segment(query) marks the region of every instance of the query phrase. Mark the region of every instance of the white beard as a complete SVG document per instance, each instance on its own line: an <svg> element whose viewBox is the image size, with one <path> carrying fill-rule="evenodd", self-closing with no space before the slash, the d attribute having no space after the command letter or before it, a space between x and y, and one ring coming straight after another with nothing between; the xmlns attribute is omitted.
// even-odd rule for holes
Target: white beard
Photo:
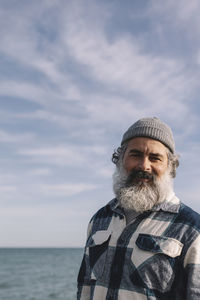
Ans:
<svg viewBox="0 0 200 300"><path fill-rule="evenodd" d="M120 206L126 210L133 210L137 212L141 212L151 210L155 205L160 203L166 200L173 191L173 184L169 168L161 178L157 179L153 184L145 183L141 184L137 184L127 187L126 186L126 182L128 175L127 173L122 166L117 167L113 175L113 189L116 196L119 202Z"/></svg>

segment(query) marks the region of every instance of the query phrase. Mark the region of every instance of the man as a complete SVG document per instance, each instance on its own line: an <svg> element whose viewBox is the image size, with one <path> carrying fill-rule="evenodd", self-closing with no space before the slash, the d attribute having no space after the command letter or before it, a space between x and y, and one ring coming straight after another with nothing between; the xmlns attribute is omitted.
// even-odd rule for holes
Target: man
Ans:
<svg viewBox="0 0 200 300"><path fill-rule="evenodd" d="M195 300L200 299L200 215L179 201L173 191L173 179L176 174L176 168L179 163L175 151L175 145L171 129L157 118L144 118L133 124L123 135L121 145L113 155L112 161L117 165L113 178L113 187L116 198L110 202L96 213L91 220L88 229L88 236L83 259L78 278L78 299L133 300L179 299Z"/></svg>

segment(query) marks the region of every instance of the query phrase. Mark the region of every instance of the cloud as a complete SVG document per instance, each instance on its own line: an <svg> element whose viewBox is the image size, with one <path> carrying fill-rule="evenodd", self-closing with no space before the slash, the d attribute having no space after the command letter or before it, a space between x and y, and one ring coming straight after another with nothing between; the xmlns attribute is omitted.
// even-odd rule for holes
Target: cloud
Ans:
<svg viewBox="0 0 200 300"><path fill-rule="evenodd" d="M110 167L106 166L107 167L101 167L98 169L98 173L104 177L104 178L108 178L111 179L113 174L114 170L110 165Z"/></svg>
<svg viewBox="0 0 200 300"><path fill-rule="evenodd" d="M37 6L32 4L32 14L25 4L23 11L17 10L12 17L18 21L15 29L9 22L5 24L10 34L3 33L4 42L1 50L28 67L35 69L49 80L42 79L39 85L25 82L1 82L2 94L24 98L40 103L45 109L38 110L28 115L33 118L55 123L66 128L71 124L75 127L77 122L85 128L90 122L99 123L111 123L116 122L120 123L125 120L134 119L138 116L150 115L154 113L165 115L166 110L172 111L167 118L176 119L182 124L183 117L189 113L189 108L185 100L196 83L191 77L182 61L161 55L154 56L143 49L143 44L135 37L129 33L122 35L118 35L111 41L106 34L106 27L113 15L106 10L107 4L92 3L88 12L88 7L79 2L62 5L58 3L50 4L43 0L39 13ZM69 57L72 64L78 67L79 74L87 81L103 84L103 89L96 94L92 91L87 92L82 86L77 83L77 73L72 73L67 64ZM66 118L62 113L62 109L67 112L68 107L63 101L75 99L77 103L77 115L81 110L83 118L71 118L68 113ZM51 23L52 16L57 26L54 33L57 38L55 44L49 36L50 29L54 30ZM46 21L42 21L41 17L45 14L48 9L51 17L47 17ZM55 10L60 12L60 20L58 20ZM41 30L46 30L48 35L42 35ZM46 38L43 44L41 37ZM9 11L4 11L7 17ZM97 22L93 23L94 17Z"/></svg>
<svg viewBox="0 0 200 300"><path fill-rule="evenodd" d="M48 185L43 185L41 188L42 191L45 196L52 197L66 197L82 193L86 191L90 191L96 189L98 185L81 183L76 183L74 184L66 184Z"/></svg>
<svg viewBox="0 0 200 300"><path fill-rule="evenodd" d="M16 186L10 185L0 185L0 193L7 194L8 193L12 193L16 191Z"/></svg>
<svg viewBox="0 0 200 300"><path fill-rule="evenodd" d="M89 167L93 159L94 155L96 155L100 157L106 153L106 147L97 145L91 146L75 146L68 144L70 145L64 145L52 146L41 148L42 147L34 148L29 148L17 150L19 155L31 157L34 161L38 161L41 163L47 163L51 165L64 166L76 166L80 167L86 165Z"/></svg>
<svg viewBox="0 0 200 300"><path fill-rule="evenodd" d="M5 56L7 60L11 62L12 70L12 77L18 72L20 76L18 79L2 81L0 87L2 95L14 96L37 102L44 105L48 105L51 99L79 99L80 93L78 86L72 82L70 72L65 72L63 66L67 58L66 53L66 49L62 49L58 39L55 44L52 40L47 38L44 31L56 28L59 32L59 28L52 26L52 19L53 13L50 18L46 13L47 8L52 12L54 8L45 1L41 1L39 10L35 3L32 3L27 6L24 1L23 9L13 9L10 5L7 9L2 7L0 15L1 40L0 51ZM46 22L41 18L44 13L46 16ZM33 82L30 83L30 78ZM32 83L36 81L36 84Z"/></svg>
<svg viewBox="0 0 200 300"><path fill-rule="evenodd" d="M184 60L161 53L154 54L143 48L143 43L131 34L118 35L112 40L110 40L101 26L101 29L92 24L93 31L90 30L90 20L83 19L81 9L77 13L79 17L77 22L67 23L65 29L66 34L63 37L63 42L73 58L75 60L87 70L87 74L90 80L102 84L104 92L99 94L97 97L88 95L85 105L87 111L92 122L113 122L125 120L134 119L136 116L157 114L164 118L168 110L167 118L171 121L175 119L179 126L182 126L184 118L191 113L191 109L187 100L191 95L198 84L198 81L194 71L189 69Z"/></svg>
<svg viewBox="0 0 200 300"><path fill-rule="evenodd" d="M173 47L171 48L173 52L177 52L177 59L182 57L185 62L188 62L188 68L193 61L192 69L194 70L196 61L196 51L199 47L200 40L199 37L199 30L200 26L199 17L200 2L198 0L188 1L187 0L179 1L168 0L163 3L152 1L149 7L149 15L155 22L160 29L163 36L163 40L169 41L173 42Z"/></svg>
<svg viewBox="0 0 200 300"><path fill-rule="evenodd" d="M78 62L86 66L91 73L91 77L103 83L113 89L121 90L127 93L133 91L148 100L153 99L157 102L159 101L166 105L166 100L170 101L174 100L174 95L179 96L179 101L184 95L184 86L187 86L188 79L185 71L183 74L184 66L182 63L169 58L165 59L161 56L154 57L141 51L139 42L130 36L120 37L112 42L107 40L103 32L89 31L84 23L82 25L81 30L78 23L70 24L71 28L66 36L66 46L70 49L71 53Z"/></svg>
<svg viewBox="0 0 200 300"><path fill-rule="evenodd" d="M6 80L8 81L1 81L0 86L0 92L2 97L4 96L8 96L18 98L34 101L35 102L44 105L47 100L45 100L47 95L47 94L44 90L44 89L33 83L29 83L22 81L23 82L12 81Z"/></svg>
<svg viewBox="0 0 200 300"><path fill-rule="evenodd" d="M33 176L47 176L52 174L52 170L51 172L50 168L33 168L35 169L31 169L28 173L29 177L30 175Z"/></svg>
<svg viewBox="0 0 200 300"><path fill-rule="evenodd" d="M152 1L151 4L150 9L155 12L165 14L165 17L173 21L173 23L177 24L177 22L184 21L193 21L189 24L191 25L195 24L196 20L197 19L193 19L198 17L198 9L200 8L200 4L198 0L189 1L185 0L181 1L183 2L177 2L179 1L174 2L173 0L168 0L161 4L162 3L156 3L156 1ZM166 11L167 9L168 13L166 15ZM176 19L175 20L174 15L176 15Z"/></svg>
<svg viewBox="0 0 200 300"><path fill-rule="evenodd" d="M39 204L37 203L36 205L23 203L23 205L18 204L18 205L13 204L12 206L2 206L0 212L0 216L2 219L5 218L7 219L11 217L16 219L23 224L23 219L25 215L27 219L34 218L38 218L36 219L43 218L51 218L51 219L56 217L56 218L60 219L62 218L66 220L66 216L67 214L69 218L73 218L78 215L77 214L77 207L64 203L60 204L59 206L54 202L52 203L44 204ZM87 212L85 210L81 209L78 212L80 216L87 216Z"/></svg>
<svg viewBox="0 0 200 300"><path fill-rule="evenodd" d="M35 139L35 134L31 133L25 133L21 134L15 133L17 134L10 133L6 131L2 130L0 130L0 142L5 143L21 143L23 142L24 144L31 141L33 142Z"/></svg>
<svg viewBox="0 0 200 300"><path fill-rule="evenodd" d="M12 201L12 200L18 191L18 189L16 185L8 184L2 184L1 182L0 189L0 203L2 204L6 202Z"/></svg>

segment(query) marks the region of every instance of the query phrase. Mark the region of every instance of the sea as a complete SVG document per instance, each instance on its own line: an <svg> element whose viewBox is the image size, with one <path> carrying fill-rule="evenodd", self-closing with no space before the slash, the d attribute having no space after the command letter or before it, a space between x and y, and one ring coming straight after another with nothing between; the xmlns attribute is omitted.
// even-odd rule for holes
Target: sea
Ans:
<svg viewBox="0 0 200 300"><path fill-rule="evenodd" d="M77 277L83 254L83 249L79 248L4 248L0 248L0 300L72 300L76 299Z"/></svg>

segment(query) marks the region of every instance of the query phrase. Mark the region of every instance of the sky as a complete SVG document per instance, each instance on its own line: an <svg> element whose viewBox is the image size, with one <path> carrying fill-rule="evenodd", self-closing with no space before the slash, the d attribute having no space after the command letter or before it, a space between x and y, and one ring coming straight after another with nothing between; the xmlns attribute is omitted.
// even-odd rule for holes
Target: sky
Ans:
<svg viewBox="0 0 200 300"><path fill-rule="evenodd" d="M172 128L176 144L176 151L180 156L180 164L174 184L176 195L187 205L200 213L200 187L199 183L200 173L200 116L200 87L199 83L200 73L200 0L165 1L147 0L134 1L101 0L0 0L0 175L0 247L84 247L88 222L94 213L114 197L112 186L112 175L115 168L111 161L112 152L120 145L122 136L129 126L142 117L158 117Z"/></svg>

